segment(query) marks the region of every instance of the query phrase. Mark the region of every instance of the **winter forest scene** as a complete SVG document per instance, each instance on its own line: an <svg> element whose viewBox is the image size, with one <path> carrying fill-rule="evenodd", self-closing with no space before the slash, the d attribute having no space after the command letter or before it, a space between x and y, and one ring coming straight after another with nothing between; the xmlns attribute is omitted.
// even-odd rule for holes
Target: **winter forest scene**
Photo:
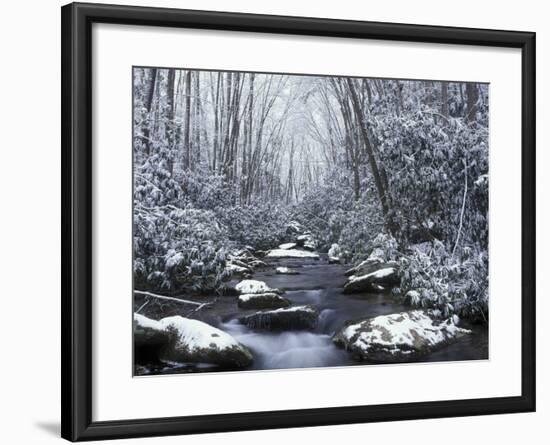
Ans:
<svg viewBox="0 0 550 445"><path fill-rule="evenodd" d="M220 371L237 371L473 360L488 359L489 287L488 231L489 181L489 84L468 82L346 77L197 70L173 68L133 67L133 286L134 371L135 376Z"/></svg>

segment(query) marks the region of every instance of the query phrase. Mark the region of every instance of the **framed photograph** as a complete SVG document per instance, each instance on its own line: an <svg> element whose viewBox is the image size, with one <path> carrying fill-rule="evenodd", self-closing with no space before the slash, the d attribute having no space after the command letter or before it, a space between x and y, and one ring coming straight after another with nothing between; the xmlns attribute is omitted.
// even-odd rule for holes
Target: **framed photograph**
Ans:
<svg viewBox="0 0 550 445"><path fill-rule="evenodd" d="M73 441L535 411L535 33L75 3L62 7L62 437Z"/></svg>

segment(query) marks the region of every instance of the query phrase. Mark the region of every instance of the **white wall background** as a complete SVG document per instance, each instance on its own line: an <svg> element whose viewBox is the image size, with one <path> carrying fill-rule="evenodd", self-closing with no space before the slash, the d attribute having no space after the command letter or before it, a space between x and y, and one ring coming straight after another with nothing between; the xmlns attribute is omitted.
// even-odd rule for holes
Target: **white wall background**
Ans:
<svg viewBox="0 0 550 445"><path fill-rule="evenodd" d="M59 442L60 383L59 379L60 269L60 130L60 10L61 2L57 0L24 1L3 4L0 26L0 234L0 344L2 361L0 367L0 441L10 444L38 444ZM351 0L280 0L265 2L250 0L134 0L129 2L117 0L129 4L336 18L537 31L537 85L538 165L537 169L538 283L538 413L376 424L295 429L139 440L119 442L146 443L228 444L285 443L344 443L352 441L374 443L436 444L444 440L447 445L488 442L506 444L526 442L541 443L549 436L546 425L550 418L550 387L547 380L550 336L550 326L543 326L547 305L545 295L548 291L548 259L545 253L550 247L550 240L543 228L549 221L550 204L544 198L550 191L550 182L543 176L550 163L549 154L544 150L550 136L550 130L542 124L548 121L546 100L550 100L550 90L547 82L550 47L550 17L543 2L534 0L489 2L466 0L451 3L434 0L394 0L390 2L359 2Z"/></svg>

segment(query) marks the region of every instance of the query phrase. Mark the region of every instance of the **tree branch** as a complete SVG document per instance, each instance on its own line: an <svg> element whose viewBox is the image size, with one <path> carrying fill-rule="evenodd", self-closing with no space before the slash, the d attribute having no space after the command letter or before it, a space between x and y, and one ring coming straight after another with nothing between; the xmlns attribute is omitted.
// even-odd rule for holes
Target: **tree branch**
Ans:
<svg viewBox="0 0 550 445"><path fill-rule="evenodd" d="M181 299L179 298L160 295L145 291L134 290L134 294L146 296L148 297L160 299L169 301L173 301L178 302L184 304L189 304L199 306L203 306L205 303L198 302L190 300Z"/></svg>
<svg viewBox="0 0 550 445"><path fill-rule="evenodd" d="M452 251L451 258L454 257L455 251L458 245L462 229L463 223L463 218L464 216L466 199L468 186L467 182L468 178L468 166L466 161L462 161L464 162L464 191L461 211L460 218L459 227L454 247Z"/></svg>

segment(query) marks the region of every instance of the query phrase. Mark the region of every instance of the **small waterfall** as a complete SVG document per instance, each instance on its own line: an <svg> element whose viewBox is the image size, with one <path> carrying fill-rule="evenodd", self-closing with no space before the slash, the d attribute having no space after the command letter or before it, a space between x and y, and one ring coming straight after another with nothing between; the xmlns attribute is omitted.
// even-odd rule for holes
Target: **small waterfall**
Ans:
<svg viewBox="0 0 550 445"><path fill-rule="evenodd" d="M255 361L253 367L257 369L271 369L304 368L341 365L345 360L345 352L335 346L332 341L331 336L305 331L293 331L273 332L265 331L257 332L251 331L248 327L241 324L236 320L223 324L221 328L233 336L241 343L253 351Z"/></svg>
<svg viewBox="0 0 550 445"><path fill-rule="evenodd" d="M335 320L336 310L328 308L321 311L319 315L318 326L318 331L324 334L331 336L335 333L336 329L333 325Z"/></svg>

